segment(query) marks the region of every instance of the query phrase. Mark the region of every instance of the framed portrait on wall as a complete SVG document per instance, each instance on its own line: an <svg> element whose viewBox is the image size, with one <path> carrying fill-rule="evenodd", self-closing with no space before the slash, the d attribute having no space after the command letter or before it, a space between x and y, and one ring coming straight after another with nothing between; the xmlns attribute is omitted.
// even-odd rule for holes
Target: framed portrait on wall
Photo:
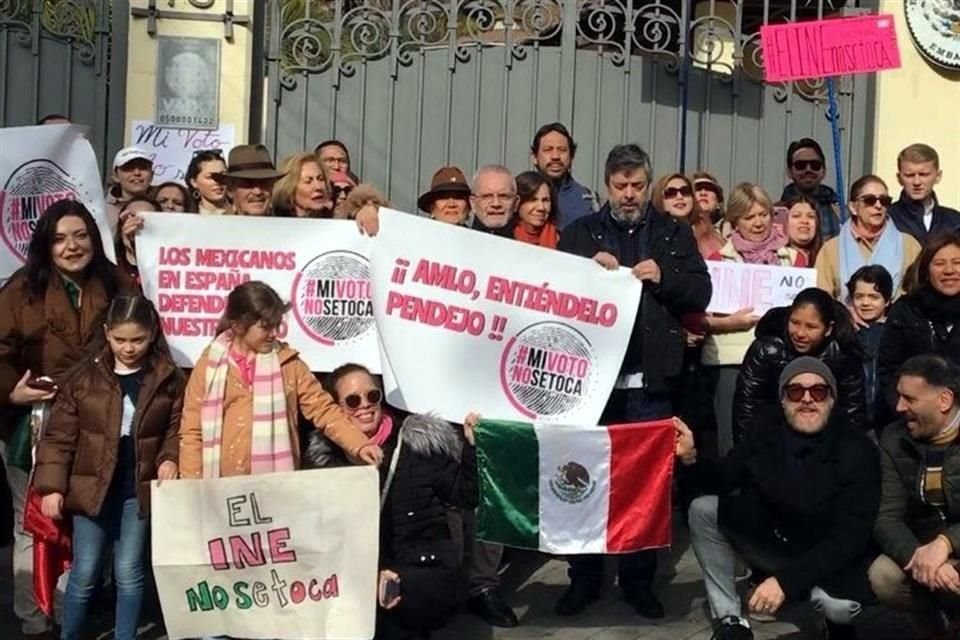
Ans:
<svg viewBox="0 0 960 640"><path fill-rule="evenodd" d="M217 129L219 121L220 40L213 38L159 36L156 75L156 125L165 127L199 129Z"/></svg>

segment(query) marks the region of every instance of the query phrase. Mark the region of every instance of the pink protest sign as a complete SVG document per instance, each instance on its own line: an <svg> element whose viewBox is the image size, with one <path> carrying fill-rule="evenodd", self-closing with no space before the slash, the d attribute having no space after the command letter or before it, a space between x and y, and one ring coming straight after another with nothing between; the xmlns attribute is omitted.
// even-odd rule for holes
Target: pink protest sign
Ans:
<svg viewBox="0 0 960 640"><path fill-rule="evenodd" d="M781 82L878 71L899 68L901 64L893 15L882 14L777 25L766 25L761 28L761 43L764 61L765 81L770 82Z"/></svg>

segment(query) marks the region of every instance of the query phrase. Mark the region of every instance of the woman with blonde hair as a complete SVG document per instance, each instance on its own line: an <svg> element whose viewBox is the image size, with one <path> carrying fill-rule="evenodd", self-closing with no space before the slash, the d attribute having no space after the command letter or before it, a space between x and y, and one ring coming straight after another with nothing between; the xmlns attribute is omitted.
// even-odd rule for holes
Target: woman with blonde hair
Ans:
<svg viewBox="0 0 960 640"><path fill-rule="evenodd" d="M682 173L674 173L661 177L654 186L652 193L652 202L656 209L690 224L701 254L705 259L718 252L724 246L724 241L711 222L709 211L703 209L695 198L694 183Z"/></svg>
<svg viewBox="0 0 960 640"><path fill-rule="evenodd" d="M327 171L312 153L305 152L291 155L282 162L281 171L285 174L277 183L273 191L273 210L276 217L330 218L333 212L332 189Z"/></svg>
<svg viewBox="0 0 960 640"><path fill-rule="evenodd" d="M760 186L749 183L739 183L730 193L725 213L726 220L733 226L730 238L720 251L707 259L712 260L764 265L789 266L807 266L804 257L797 249L788 246L788 239L777 225L773 224L773 200ZM741 364L753 338L753 329L759 319L752 308L745 308L728 315L707 314L702 318L701 327L705 335L702 364L714 372L717 383L714 395L714 407L717 422L719 453L723 456L733 445L733 401Z"/></svg>

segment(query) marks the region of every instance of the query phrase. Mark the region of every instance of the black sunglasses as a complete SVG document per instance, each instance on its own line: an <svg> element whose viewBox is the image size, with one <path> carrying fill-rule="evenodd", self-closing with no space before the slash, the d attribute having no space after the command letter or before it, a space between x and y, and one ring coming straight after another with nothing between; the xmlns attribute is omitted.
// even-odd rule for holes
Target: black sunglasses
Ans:
<svg viewBox="0 0 960 640"><path fill-rule="evenodd" d="M890 207L892 203L892 197L888 195L882 195L878 196L873 194L866 194L855 199L870 207L875 206L878 201L884 208Z"/></svg>
<svg viewBox="0 0 960 640"><path fill-rule="evenodd" d="M697 191L708 191L712 192L718 196L720 192L718 185L712 182L708 181L699 181L694 184L694 189Z"/></svg>
<svg viewBox="0 0 960 640"><path fill-rule="evenodd" d="M797 160L792 163L793 168L798 171L803 171L809 168L815 171L820 171L823 167L823 163L819 160Z"/></svg>
<svg viewBox="0 0 960 640"><path fill-rule="evenodd" d="M192 156L197 156L206 153L211 153L221 157L222 158L223 153L222 149L216 148L214 149L202 149L194 150Z"/></svg>
<svg viewBox="0 0 960 640"><path fill-rule="evenodd" d="M351 394L344 397L343 401L349 409L358 409L362 404L364 397L369 405L379 405L382 399L382 392L378 389L372 389L362 394Z"/></svg>
<svg viewBox="0 0 960 640"><path fill-rule="evenodd" d="M692 190L686 186L681 187L669 187L663 190L663 197L666 199L671 199L677 196L689 197L693 195Z"/></svg>
<svg viewBox="0 0 960 640"><path fill-rule="evenodd" d="M345 197L349 196L354 188L352 185L340 186L332 185L331 190L331 196L334 201L338 200L341 194Z"/></svg>
<svg viewBox="0 0 960 640"><path fill-rule="evenodd" d="M787 385L784 390L784 394L787 399L792 402L798 402L802 401L808 391L814 402L823 402L832 393L828 384L815 384L808 387L798 383Z"/></svg>

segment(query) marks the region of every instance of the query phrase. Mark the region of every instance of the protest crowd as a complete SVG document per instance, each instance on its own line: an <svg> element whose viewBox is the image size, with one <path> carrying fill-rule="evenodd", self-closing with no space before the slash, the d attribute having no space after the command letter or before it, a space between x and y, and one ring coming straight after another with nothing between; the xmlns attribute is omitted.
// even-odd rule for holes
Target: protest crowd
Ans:
<svg viewBox="0 0 960 640"><path fill-rule="evenodd" d="M912 143L895 158L900 193L875 175L858 176L843 199L826 184L826 156L816 140L801 138L785 149L786 187L777 199L756 183L722 185L707 168L687 176L629 143L608 150L601 194L574 179L577 144L563 123L542 125L530 143L531 171L483 165L470 179L456 166L439 167L416 205L431 220L592 260L598 272L627 268L643 287L635 323L600 425L673 420L676 527L687 526L702 575L717 640L750 640L755 622L772 618L788 602L810 602L830 639L856 638L854 619L868 605L908 610L919 638L955 638L960 628L960 213L936 199L941 174L936 149ZM113 237L104 237L90 210L72 199L55 202L38 218L23 266L0 288L0 448L14 506L14 610L26 638L82 639L93 607L115 607L116 638L133 639L149 593L150 484L357 465L378 466L382 486L376 639L426 639L463 607L495 627L521 625L499 580L505 548L475 536L480 474L475 432L485 416L470 413L454 426L423 409L412 413L388 406L383 382L360 363L344 362L332 371L314 372L279 332L291 303L262 281L244 282L230 292L214 338L190 371L175 366L157 309L142 293L136 245L149 212L191 212L201 216L264 216L354 220L358 233L376 237L390 204L379 189L353 173L348 148L335 139L276 163L264 145L195 152L182 183L153 184L152 160L140 148L124 148L114 158L104 211ZM712 262L816 269L816 286L798 292L791 304L760 313L749 307L723 314L710 312ZM657 549L618 554L619 592L641 618L660 619L667 614L654 589ZM569 554L569 585L554 606L558 615L576 617L602 597L604 554ZM61 610L51 609L55 587L36 577L68 559L56 556L56 539L68 536L72 554ZM643 485L646 469L636 468L629 482ZM116 266L104 250L114 246Z"/></svg>

